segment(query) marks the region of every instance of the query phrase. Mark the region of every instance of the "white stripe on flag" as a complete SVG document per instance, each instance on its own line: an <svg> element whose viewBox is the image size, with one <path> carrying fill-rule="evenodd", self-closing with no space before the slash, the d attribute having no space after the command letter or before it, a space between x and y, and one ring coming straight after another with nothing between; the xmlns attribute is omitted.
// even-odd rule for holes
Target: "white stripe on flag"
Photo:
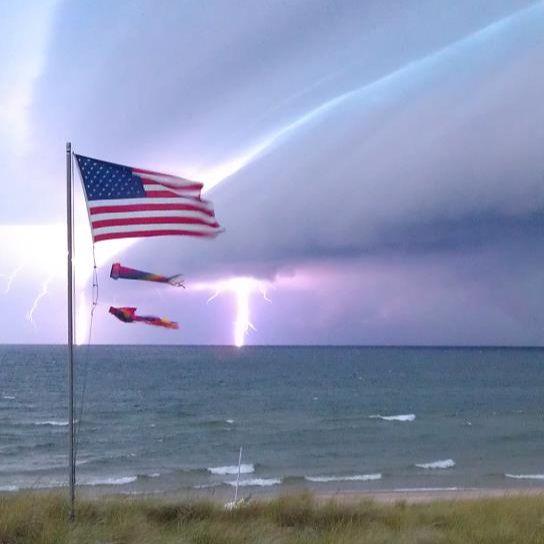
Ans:
<svg viewBox="0 0 544 544"><path fill-rule="evenodd" d="M150 218L159 217L182 217L200 219L214 225L216 219L203 212L187 210L150 210L148 211L122 212L101 213L93 214L91 218L91 222L115 219Z"/></svg>

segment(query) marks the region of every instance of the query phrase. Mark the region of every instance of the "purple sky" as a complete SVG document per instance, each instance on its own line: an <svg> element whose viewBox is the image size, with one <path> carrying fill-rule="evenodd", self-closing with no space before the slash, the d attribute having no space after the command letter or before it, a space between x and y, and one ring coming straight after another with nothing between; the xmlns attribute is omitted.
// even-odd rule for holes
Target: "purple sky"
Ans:
<svg viewBox="0 0 544 544"><path fill-rule="evenodd" d="M137 241L133 245L99 242L100 305L97 309L93 341L106 343L403 344L455 344L544 345L544 105L544 2L514 0L437 2L351 1L70 2L37 0L11 4L1 21L3 76L0 82L0 158L4 181L0 186L0 342L61 342L65 340L64 143L71 139L76 152L114 162L169 172L204 181L226 232L215 240L171 238ZM77 178L77 301L79 340L85 340L89 309L90 237ZM188 290L109 280L111 261L163 274L185 273ZM137 306L142 313L166 316L181 323L179 332L117 322L106 312L109 304Z"/></svg>

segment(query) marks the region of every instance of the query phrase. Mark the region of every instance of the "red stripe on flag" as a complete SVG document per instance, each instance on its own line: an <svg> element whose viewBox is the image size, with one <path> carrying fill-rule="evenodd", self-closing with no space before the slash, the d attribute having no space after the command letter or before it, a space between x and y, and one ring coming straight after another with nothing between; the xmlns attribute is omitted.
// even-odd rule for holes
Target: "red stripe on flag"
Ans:
<svg viewBox="0 0 544 544"><path fill-rule="evenodd" d="M204 232L178 229L164 229L166 230L143 231L135 231L111 233L98 234L93 237L95 242L112 239L136 237L150 237L170 235L197 236L195 237L214 237L222 231L218 230L217 232Z"/></svg>
<svg viewBox="0 0 544 544"><path fill-rule="evenodd" d="M177 179L185 180L185 178L162 172L152 171L148 169L138 168L135 167L131 167L133 173L138 174L149 174Z"/></svg>
<svg viewBox="0 0 544 544"><path fill-rule="evenodd" d="M146 224L197 224L207 226L214 228L218 228L219 224L216 222L211 223L199 218L183 217L144 217L140 218L123 218L92 221L92 228L99 228L115 226Z"/></svg>
<svg viewBox="0 0 544 544"><path fill-rule="evenodd" d="M175 192L162 190L162 191L147 190L145 191L146 197L153 198L167 198L171 197L178 198L183 195L179 194L184 192L183 191L183 190L178 191L180 192Z"/></svg>

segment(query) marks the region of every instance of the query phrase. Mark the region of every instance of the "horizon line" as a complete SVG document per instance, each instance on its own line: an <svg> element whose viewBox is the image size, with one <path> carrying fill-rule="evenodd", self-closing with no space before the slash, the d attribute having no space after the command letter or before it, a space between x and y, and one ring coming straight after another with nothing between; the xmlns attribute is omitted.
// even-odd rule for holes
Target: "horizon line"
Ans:
<svg viewBox="0 0 544 544"><path fill-rule="evenodd" d="M250 344L239 346L232 344L149 344L142 343L128 344L94 343L92 344L81 344L73 346L77 348L100 347L168 347L177 348L181 347L224 348L231 348L241 350L245 348L365 348L374 349L378 348L397 349L544 349L544 345L512 345L490 344L465 344L461 345L447 344ZM0 343L0 347L15 347L28 346L45 347L68 346L68 343L33 343L13 342L11 343Z"/></svg>

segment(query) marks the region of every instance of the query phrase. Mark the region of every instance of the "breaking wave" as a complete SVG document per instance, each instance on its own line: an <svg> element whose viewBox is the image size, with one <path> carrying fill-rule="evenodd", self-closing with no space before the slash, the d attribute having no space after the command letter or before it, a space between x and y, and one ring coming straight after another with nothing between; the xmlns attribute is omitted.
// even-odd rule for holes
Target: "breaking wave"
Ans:
<svg viewBox="0 0 544 544"><path fill-rule="evenodd" d="M415 420L417 415L413 414L405 414L388 416L384 416L377 414L379 415L370 415L369 418L372 419L380 419L386 421L391 421L410 422Z"/></svg>
<svg viewBox="0 0 544 544"><path fill-rule="evenodd" d="M0 486L0 492L14 492L19 490L20 489L18 486L12 485L8 485L4 486Z"/></svg>
<svg viewBox="0 0 544 544"><path fill-rule="evenodd" d="M68 426L69 422L68 421L54 420L48 420L46 421L38 421L32 422L33 425L42 426Z"/></svg>
<svg viewBox="0 0 544 544"><path fill-rule="evenodd" d="M540 480L544 480L544 474L511 474L507 473L506 472L505 477L515 479L521 479Z"/></svg>
<svg viewBox="0 0 544 544"><path fill-rule="evenodd" d="M374 473L370 474L366 474L346 476L305 476L304 479L308 481L315 482L324 483L328 482L353 481L366 481L379 480L383 477L381 473Z"/></svg>
<svg viewBox="0 0 544 544"><path fill-rule="evenodd" d="M137 480L137 476L127 476L123 477L100 478L92 479L82 481L82 485L94 486L101 485L124 485L135 482Z"/></svg>
<svg viewBox="0 0 544 544"><path fill-rule="evenodd" d="M266 487L271 486L278 485L282 483L282 479L272 478L257 478L253 479L249 479L239 480L239 487L248 487L252 486L259 487ZM231 486L235 487L238 483L234 480L235 481L225 481L224 483Z"/></svg>
<svg viewBox="0 0 544 544"><path fill-rule="evenodd" d="M116 477L88 479L82 479L79 485L88 486L93 486L106 485L110 486L119 485L126 485L134 482L139 478L136 476L126 476L122 477ZM66 487L66 482L56 481L47 481L43 482L38 482L31 485L21 487L16 485L12 485L0 486L0 492L11 492L18 491L21 489L51 489L55 488ZM148 477L154 477L152 474Z"/></svg>
<svg viewBox="0 0 544 544"><path fill-rule="evenodd" d="M161 473L157 472L152 472L154 473L145 473L139 474L137 475L137 479L148 480L146 479L159 478L161 475Z"/></svg>
<svg viewBox="0 0 544 544"><path fill-rule="evenodd" d="M216 475L234 475L238 474L238 465L232 465L228 466L211 467L207 468L210 473ZM253 464L240 464L240 473L245 474L254 473L255 469Z"/></svg>
<svg viewBox="0 0 544 544"><path fill-rule="evenodd" d="M452 468L456 465L453 459L447 459L445 460L440 460L427 463L416 464L415 466L419 468L426 469L445 469Z"/></svg>

